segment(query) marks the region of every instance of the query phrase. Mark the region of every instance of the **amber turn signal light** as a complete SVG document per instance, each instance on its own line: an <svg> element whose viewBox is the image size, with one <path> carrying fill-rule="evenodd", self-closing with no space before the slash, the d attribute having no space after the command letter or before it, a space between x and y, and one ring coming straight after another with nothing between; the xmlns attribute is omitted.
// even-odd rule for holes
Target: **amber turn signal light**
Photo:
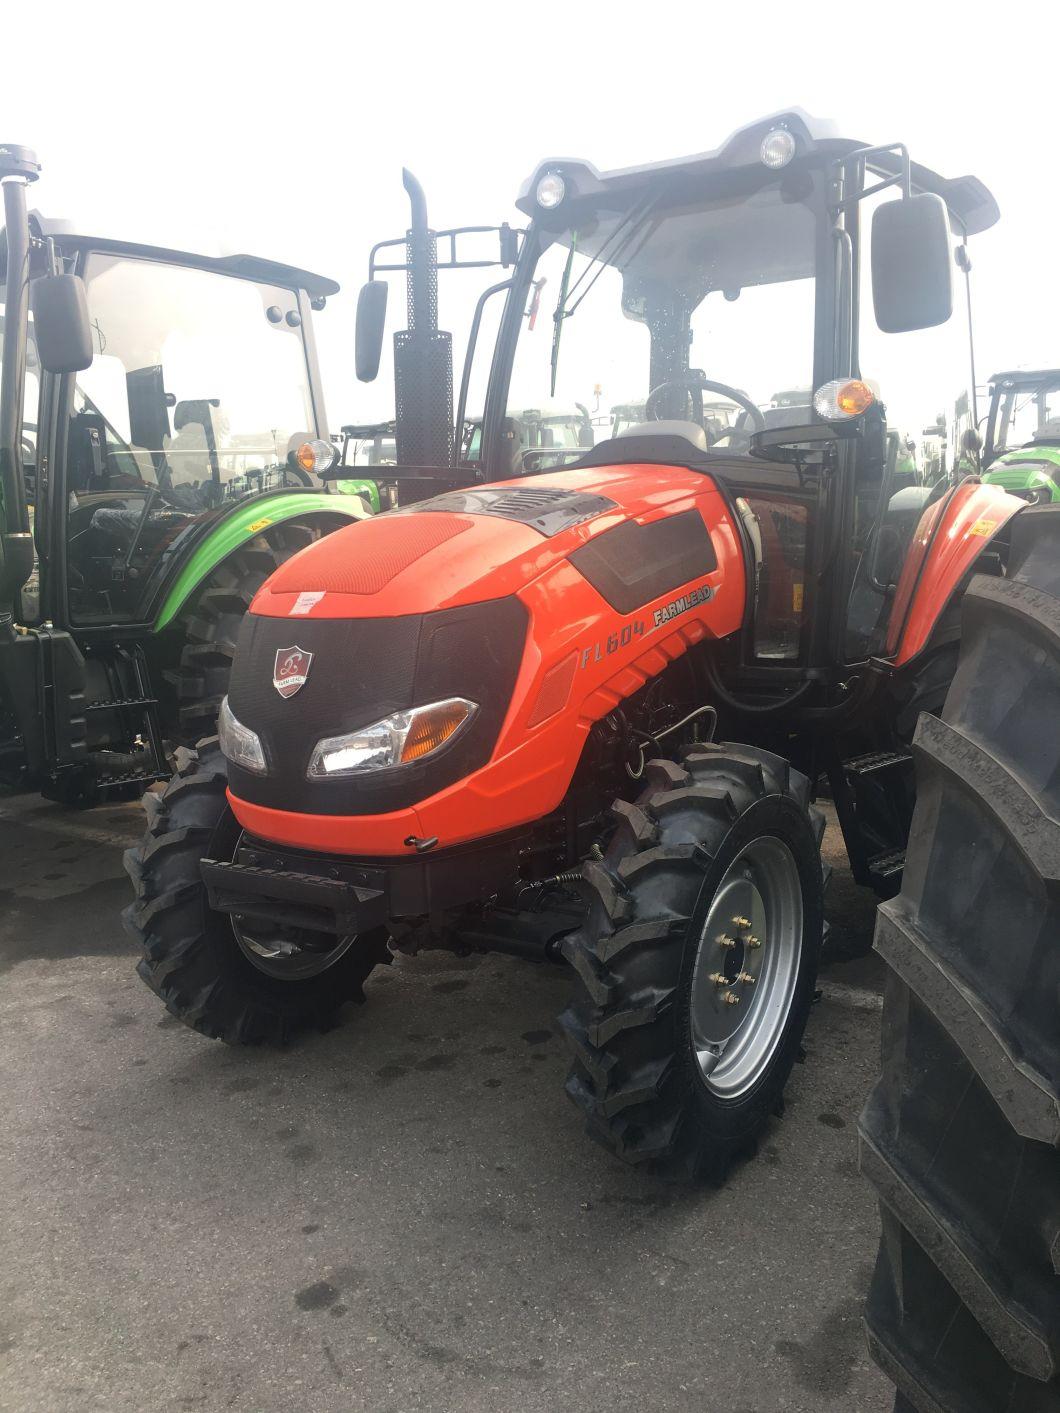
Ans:
<svg viewBox="0 0 1060 1413"><path fill-rule="evenodd" d="M407 734L400 758L402 764L415 760L432 752L445 743L467 719L473 709L470 703L462 699L452 699L426 708L421 708L415 716Z"/></svg>
<svg viewBox="0 0 1060 1413"><path fill-rule="evenodd" d="M816 391L813 398L814 411L825 420L840 420L861 415L875 402L875 394L867 383L859 379L831 380Z"/></svg>

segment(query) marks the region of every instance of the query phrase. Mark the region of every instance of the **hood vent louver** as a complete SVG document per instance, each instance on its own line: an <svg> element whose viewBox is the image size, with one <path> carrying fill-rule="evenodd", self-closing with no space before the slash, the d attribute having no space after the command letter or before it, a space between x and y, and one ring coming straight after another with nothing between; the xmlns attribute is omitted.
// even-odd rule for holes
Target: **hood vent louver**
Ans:
<svg viewBox="0 0 1060 1413"><path fill-rule="evenodd" d="M396 513L410 515L427 512L449 512L464 515L486 515L515 521L550 537L601 514L618 508L617 503L605 496L553 487L537 485L524 487L489 488L451 492L417 504Z"/></svg>

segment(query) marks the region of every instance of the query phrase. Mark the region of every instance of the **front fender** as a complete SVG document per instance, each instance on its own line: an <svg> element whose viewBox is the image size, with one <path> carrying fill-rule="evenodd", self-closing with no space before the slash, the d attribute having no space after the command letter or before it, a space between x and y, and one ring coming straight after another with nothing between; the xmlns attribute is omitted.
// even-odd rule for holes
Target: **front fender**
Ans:
<svg viewBox="0 0 1060 1413"><path fill-rule="evenodd" d="M926 510L919 523L898 584L890 620L886 653L896 666L904 665L922 651L929 641L934 628L958 586L984 550L1014 515L1027 506L1025 501L1006 492L1002 487L967 479Z"/></svg>
<svg viewBox="0 0 1060 1413"><path fill-rule="evenodd" d="M361 496L314 492L288 493L255 498L252 502L235 506L196 547L170 587L153 626L156 633L168 626L207 577L233 552L263 532L267 527L295 519L308 520L337 516L350 521L364 519L369 513Z"/></svg>

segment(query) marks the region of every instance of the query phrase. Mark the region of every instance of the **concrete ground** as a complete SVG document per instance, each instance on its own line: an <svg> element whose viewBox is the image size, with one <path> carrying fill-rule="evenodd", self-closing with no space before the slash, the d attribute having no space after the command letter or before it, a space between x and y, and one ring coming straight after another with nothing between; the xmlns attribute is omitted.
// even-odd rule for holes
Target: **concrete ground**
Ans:
<svg viewBox="0 0 1060 1413"><path fill-rule="evenodd" d="M134 975L135 951L116 920L129 895L120 850L139 832L139 807L115 806L77 815L30 799L0 802L0 1408L18 1413L147 1410L479 1411L695 1410L699 1413L890 1413L893 1392L866 1356L859 1318L878 1235L874 1205L855 1168L855 1119L877 1068L880 973L873 957L828 966L783 1118L722 1191L683 1191L626 1169L587 1141L561 1088L566 1057L550 1025L568 990L564 973L496 957L462 960L435 952L377 972L347 1026L280 1052L229 1050L174 1023ZM837 956L865 953L873 908L839 872L830 893Z"/></svg>

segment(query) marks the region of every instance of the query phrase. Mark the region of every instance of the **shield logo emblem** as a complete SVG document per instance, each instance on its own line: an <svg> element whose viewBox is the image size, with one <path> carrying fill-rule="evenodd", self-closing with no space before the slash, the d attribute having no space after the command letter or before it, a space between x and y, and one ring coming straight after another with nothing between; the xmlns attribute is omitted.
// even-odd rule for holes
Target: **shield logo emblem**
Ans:
<svg viewBox="0 0 1060 1413"><path fill-rule="evenodd" d="M289 698L296 694L306 682L313 654L296 646L277 650L274 663L273 684L277 692L284 698Z"/></svg>

